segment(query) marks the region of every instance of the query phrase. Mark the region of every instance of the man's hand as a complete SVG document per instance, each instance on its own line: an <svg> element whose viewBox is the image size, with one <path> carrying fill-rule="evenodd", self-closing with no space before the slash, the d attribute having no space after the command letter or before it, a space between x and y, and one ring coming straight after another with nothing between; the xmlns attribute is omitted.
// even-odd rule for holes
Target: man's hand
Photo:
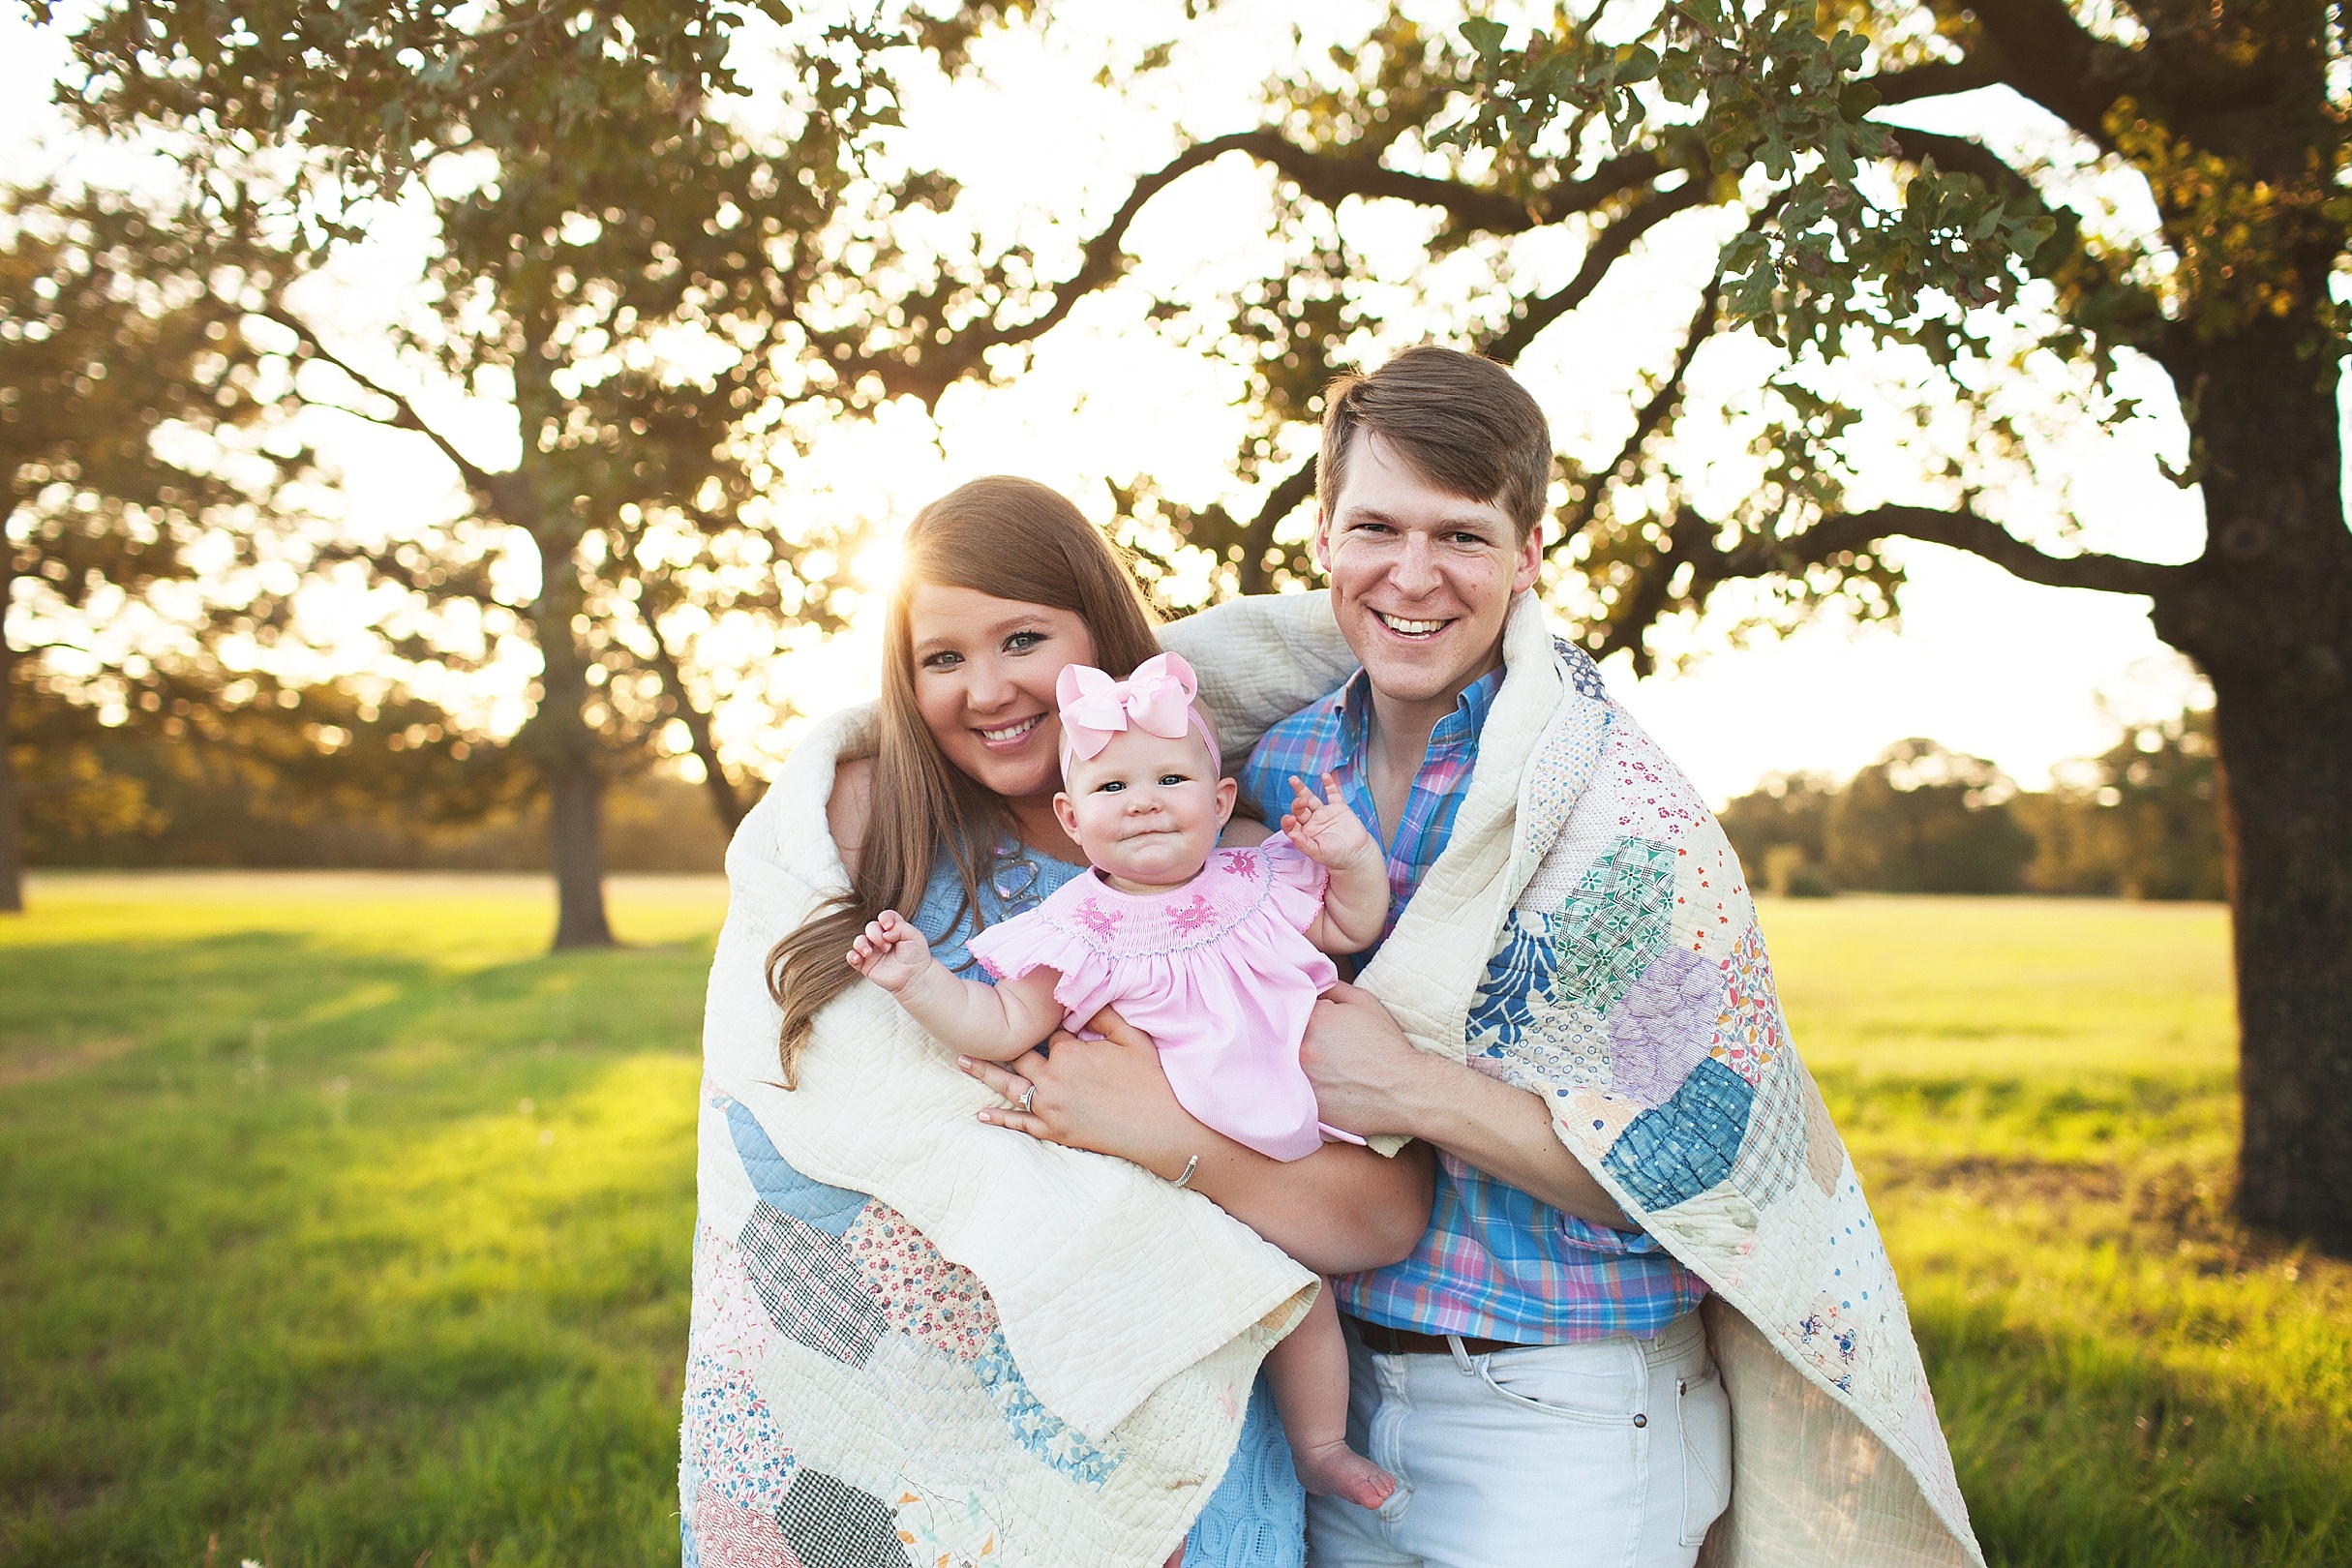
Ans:
<svg viewBox="0 0 2352 1568"><path fill-rule="evenodd" d="M1317 1002L1300 1051L1302 1063L1315 1090L1323 1122L1364 1135L1391 1132L1419 1137L1423 1110L1440 1094L1449 1064L1415 1049L1381 1003L1369 992L1342 982L1328 989Z"/></svg>
<svg viewBox="0 0 2352 1568"><path fill-rule="evenodd" d="M1476 1168L1544 1202L1586 1221L1619 1229L1637 1228L1553 1131L1550 1107L1537 1096L1414 1047L1376 997L1342 983L1326 992L1316 1005L1301 1052L1326 1123L1364 1134L1401 1133L1424 1139Z"/></svg>

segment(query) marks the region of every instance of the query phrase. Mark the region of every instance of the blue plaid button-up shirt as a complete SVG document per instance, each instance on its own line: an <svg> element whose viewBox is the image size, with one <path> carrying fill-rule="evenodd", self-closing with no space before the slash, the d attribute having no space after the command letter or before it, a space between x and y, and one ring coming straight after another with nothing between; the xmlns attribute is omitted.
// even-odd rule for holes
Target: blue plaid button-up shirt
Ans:
<svg viewBox="0 0 2352 1568"><path fill-rule="evenodd" d="M1615 1231L1565 1214L1439 1150L1431 1224L1411 1256L1401 1263L1335 1281L1342 1310L1368 1321L1434 1334L1450 1333L1521 1343L1557 1343L1626 1334L1649 1338L1700 1301L1706 1287L1646 1233ZM1334 771L1343 799L1368 826L1377 824L1364 759L1370 715L1370 683L1361 671L1338 690L1278 725L1255 747L1240 778L1245 796L1275 823L1291 799L1288 778L1296 773L1319 793L1321 772ZM1392 902L1382 940L1447 843L1476 758L1478 739L1504 674L1498 670L1474 682L1436 727L1386 852Z"/></svg>

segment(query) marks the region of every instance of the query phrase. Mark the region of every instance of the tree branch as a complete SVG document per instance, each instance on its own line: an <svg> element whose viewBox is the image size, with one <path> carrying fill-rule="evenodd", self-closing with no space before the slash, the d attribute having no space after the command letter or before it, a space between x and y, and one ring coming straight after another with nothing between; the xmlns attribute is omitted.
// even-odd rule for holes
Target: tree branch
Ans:
<svg viewBox="0 0 2352 1568"><path fill-rule="evenodd" d="M913 347L911 353L865 353L856 332L828 332L802 324L813 344L847 380L871 374L890 395L914 394L931 407L948 387L973 374L990 349L1032 342L1060 324L1082 298L1115 281L1125 267L1124 239L1143 206L1177 179L1230 153L1241 152L1279 170L1316 202L1335 207L1350 196L1398 199L1442 210L1471 228L1493 233L1519 233L1592 210L1686 164L1681 151L1670 156L1646 149L1604 161L1592 175L1543 191L1532 202L1462 183L1390 169L1373 157L1345 157L1300 147L1270 127L1196 142L1159 169L1138 179L1108 225L1084 245L1077 270L1051 289L1052 303L1036 317L1004 326L989 317L956 330L947 344ZM1695 168L1686 187L1695 205L1705 182ZM945 288L921 306L940 309L952 289Z"/></svg>
<svg viewBox="0 0 2352 1568"><path fill-rule="evenodd" d="M317 334L289 312L273 302L259 314L295 333L312 356L333 367L366 390L392 403L397 413L388 421L351 409L342 410L388 427L414 432L425 436L458 470L467 486L481 493L493 492L495 477L464 455L446 437L427 423L407 397L366 375L328 348Z"/></svg>
<svg viewBox="0 0 2352 1568"><path fill-rule="evenodd" d="M1317 152L1296 145L1273 129L1232 135L1202 145L1222 151L1243 151L1293 180L1305 195L1327 207L1336 207L1348 197L1390 198L1440 208L1475 229L1514 234L1537 226L1543 220L1523 200L1462 183L1391 169L1373 157L1352 157Z"/></svg>
<svg viewBox="0 0 2352 1568"><path fill-rule="evenodd" d="M478 561L455 570L430 565L420 568L403 561L391 551L375 551L346 544L332 544L320 549L315 559L320 564L351 560L365 563L380 578L429 600L466 599L488 607L502 606L492 586L487 562Z"/></svg>
<svg viewBox="0 0 2352 1568"><path fill-rule="evenodd" d="M1319 455L1311 455L1304 464L1279 481L1242 534L1243 553L1237 573L1239 592L1244 595L1267 592L1270 585L1265 557L1270 552L1275 528L1316 491Z"/></svg>
<svg viewBox="0 0 2352 1568"><path fill-rule="evenodd" d="M1999 80L2049 110L2106 152L2116 148L2103 120L2118 95L2146 95L2155 85L2155 63L2141 50L2101 39L2081 26L2064 0L1968 0L1968 7L1988 45L1969 51L1995 71Z"/></svg>
<svg viewBox="0 0 2352 1568"><path fill-rule="evenodd" d="M1899 126L1886 127L1903 161L1915 164L1932 157L1939 169L1975 175L1987 189L2037 214L2052 214L2042 195L2022 174L1977 141L1969 138Z"/></svg>
<svg viewBox="0 0 2352 1568"><path fill-rule="evenodd" d="M1862 552L1890 537L1904 537L1965 551L1994 563L2019 579L2045 586L2154 596L2170 590L2186 578L2189 568L2092 553L2068 557L2052 557L2011 534L1992 521L1971 511L1892 505L1826 518L1789 538L1744 541L1726 551L1709 546L1699 569L1709 582L1764 575L1826 561L1841 554Z"/></svg>
<svg viewBox="0 0 2352 1568"><path fill-rule="evenodd" d="M1593 474L1584 494L1561 516L1561 532L1546 552L1562 548L1589 524L1605 488L1632 466L1649 437L1672 417L1681 399L1688 373L1699 349L1718 325L1722 278L1720 270L1709 281L1690 320L1672 369L1638 414L1634 427L1611 463ZM1672 567L1656 575L1661 593Z"/></svg>
<svg viewBox="0 0 2352 1568"><path fill-rule="evenodd" d="M705 769L705 786L725 831L732 836L747 810L728 777L717 753L709 714L694 702L684 680L680 667L659 628L657 618L649 606L639 617L648 633L654 651L650 662L671 698L678 714L689 732L693 751Z"/></svg>
<svg viewBox="0 0 2352 1568"><path fill-rule="evenodd" d="M2000 83L2002 78L1996 65L1982 53L1973 53L1957 61L1929 61L1861 78L1862 83L1876 89L1881 105L1901 105L1920 100L1954 95Z"/></svg>
<svg viewBox="0 0 2352 1568"><path fill-rule="evenodd" d="M1511 364L1558 317L1578 308L1599 286L1611 266L1627 254L1635 242L1670 217L1704 202L1708 192L1704 182L1694 176L1673 191L1646 196L1592 239L1575 279L1554 293L1516 305L1510 324L1477 346L1480 352L1501 363Z"/></svg>

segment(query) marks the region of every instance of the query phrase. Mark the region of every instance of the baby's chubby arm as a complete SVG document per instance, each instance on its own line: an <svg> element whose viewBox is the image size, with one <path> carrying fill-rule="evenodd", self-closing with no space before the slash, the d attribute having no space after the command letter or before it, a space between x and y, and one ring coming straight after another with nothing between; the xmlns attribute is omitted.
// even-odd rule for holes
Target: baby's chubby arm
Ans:
<svg viewBox="0 0 2352 1568"><path fill-rule="evenodd" d="M1027 1051L1061 1023L1061 1010L1052 994L1056 974L1044 968L995 986L958 979L931 954L922 934L903 917L887 909L857 937L847 957L851 967L893 995L903 1010L934 1037L968 1055L995 1061L1007 1061Z"/></svg>
<svg viewBox="0 0 2352 1568"><path fill-rule="evenodd" d="M1295 797L1280 827L1301 852L1327 870L1329 878L1322 910L1304 934L1318 950L1330 953L1358 952L1377 939L1388 916L1390 897L1386 861L1378 843L1343 800L1335 775L1327 770L1322 777L1325 796L1318 799L1296 774L1289 778Z"/></svg>

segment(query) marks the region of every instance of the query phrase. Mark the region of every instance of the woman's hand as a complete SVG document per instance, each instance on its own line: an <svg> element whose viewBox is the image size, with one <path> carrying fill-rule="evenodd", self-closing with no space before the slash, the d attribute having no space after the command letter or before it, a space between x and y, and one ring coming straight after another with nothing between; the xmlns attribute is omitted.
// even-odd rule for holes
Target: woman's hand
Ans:
<svg viewBox="0 0 2352 1568"><path fill-rule="evenodd" d="M957 1065L1005 1098L1008 1107L982 1110L980 1118L1052 1142L1121 1157L1172 1181L1193 1167L1188 1186L1317 1273L1345 1273L1396 1263L1409 1252L1429 1222L1433 1170L1429 1149L1416 1143L1389 1161L1361 1146L1331 1142L1301 1161L1276 1161L1202 1125L1177 1103L1150 1039L1106 1009L1089 1022L1105 1040L1092 1041L1058 1033L1049 1043L1051 1058L1033 1051L1004 1066L965 1057Z"/></svg>
<svg viewBox="0 0 2352 1568"><path fill-rule="evenodd" d="M1104 1040L1089 1040L1059 1031L1048 1040L1049 1055L1033 1050L1004 1065L959 1056L957 1067L1003 1096L1008 1106L981 1110L979 1119L1050 1142L1123 1158L1173 1181L1191 1157L1218 1138L1178 1104L1151 1040L1106 1007L1088 1023Z"/></svg>

